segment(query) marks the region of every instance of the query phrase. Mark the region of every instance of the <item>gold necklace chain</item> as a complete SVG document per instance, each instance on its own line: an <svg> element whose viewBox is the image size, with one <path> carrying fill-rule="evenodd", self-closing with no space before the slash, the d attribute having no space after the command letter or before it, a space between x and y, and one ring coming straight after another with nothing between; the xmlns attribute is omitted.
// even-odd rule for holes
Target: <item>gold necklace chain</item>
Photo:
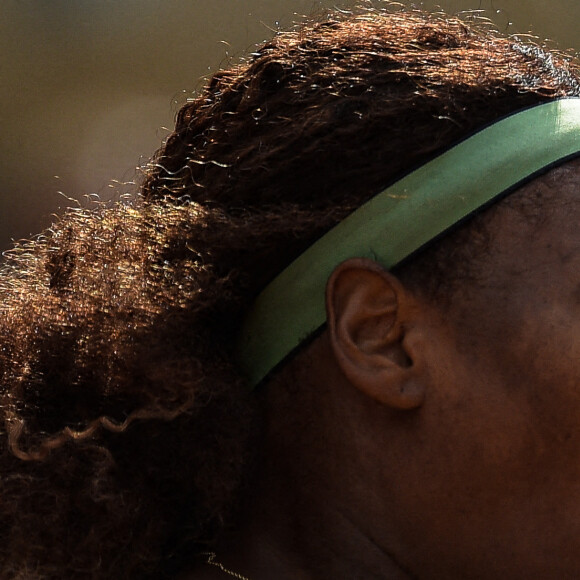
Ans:
<svg viewBox="0 0 580 580"><path fill-rule="evenodd" d="M215 560L216 556L216 552L206 552L207 557L206 564L215 566L220 569L223 573L236 578L239 580L250 580L249 578L226 568L223 564Z"/></svg>

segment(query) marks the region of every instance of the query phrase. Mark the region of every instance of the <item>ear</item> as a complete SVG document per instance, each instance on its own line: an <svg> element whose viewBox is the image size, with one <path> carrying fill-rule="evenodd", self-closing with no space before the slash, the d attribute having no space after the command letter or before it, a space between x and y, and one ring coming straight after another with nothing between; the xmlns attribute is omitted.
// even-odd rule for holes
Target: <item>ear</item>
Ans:
<svg viewBox="0 0 580 580"><path fill-rule="evenodd" d="M417 342L410 339L409 333L414 332L409 315L413 316L415 301L399 280L377 263L365 258L355 258L343 262L334 270L327 283L326 297L329 337L336 361L345 376L356 388L382 404L398 409L413 409L421 406L425 395L425 385L420 379L414 365L418 353L413 346Z"/></svg>

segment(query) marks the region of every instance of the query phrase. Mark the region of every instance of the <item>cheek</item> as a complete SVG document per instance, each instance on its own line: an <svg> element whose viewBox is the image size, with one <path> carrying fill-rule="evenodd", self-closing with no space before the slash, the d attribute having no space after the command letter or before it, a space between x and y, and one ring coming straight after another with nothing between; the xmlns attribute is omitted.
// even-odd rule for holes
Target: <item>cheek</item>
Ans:
<svg viewBox="0 0 580 580"><path fill-rule="evenodd" d="M493 315L502 323L494 329L490 323L480 326L480 332L471 333L469 347L458 345L463 376L458 378L468 384L471 420L477 427L476 445L481 445L480 453L484 461L500 465L505 462L506 473L512 469L526 475L532 483L538 476L538 470L554 470L563 478L580 483L580 320L571 309L572 300L548 287L552 295L537 293L532 297L516 292L512 294L513 302L506 300L505 307Z"/></svg>
<svg viewBox="0 0 580 580"><path fill-rule="evenodd" d="M570 317L563 312L555 313L542 327L537 328L537 335L542 337L527 347L517 363L520 373L520 378L517 385L527 396L527 402L531 411L536 431L551 448L551 452L555 455L565 454L571 460L570 454L575 448L580 448L580 333L571 323Z"/></svg>
<svg viewBox="0 0 580 580"><path fill-rule="evenodd" d="M464 317L461 325L453 326L431 349L431 383L436 386L428 402L423 419L430 435L428 455L438 458L438 465L458 486L465 485L475 493L498 493L507 486L517 489L533 478L537 469L549 466L557 456L569 460L577 451L579 459L569 471L576 473L580 463L580 334L570 322L570 314L551 305L542 296L537 303L514 304L507 298L496 302L493 315L478 315L472 323ZM478 481L486 484L477 492ZM568 344L564 351L562 343Z"/></svg>
<svg viewBox="0 0 580 580"><path fill-rule="evenodd" d="M512 357L505 348L496 353L495 345L483 347L490 342L471 333L468 341L458 339L455 335L442 336L429 346L429 389L424 407L421 411L421 431L427 434L420 449L415 450L422 456L410 462L410 467L423 470L411 475L411 480L421 483L417 493L436 496L441 493L448 494L458 511L472 509L472 502L477 498L478 505L490 505L501 497L521 491L521 486L533 470L533 459L542 456L544 445L536 430L533 412L526 390L515 385L522 377L521 371L515 372ZM443 506L446 502L446 497L436 499Z"/></svg>

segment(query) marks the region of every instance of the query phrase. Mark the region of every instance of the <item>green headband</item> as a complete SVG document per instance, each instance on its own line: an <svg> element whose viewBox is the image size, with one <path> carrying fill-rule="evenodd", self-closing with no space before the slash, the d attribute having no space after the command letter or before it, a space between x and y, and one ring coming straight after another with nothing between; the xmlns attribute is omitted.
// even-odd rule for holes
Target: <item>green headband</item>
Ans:
<svg viewBox="0 0 580 580"><path fill-rule="evenodd" d="M580 153L580 97L549 102L511 115L480 131L401 179L364 204L321 238L293 262L265 288L257 298L243 325L238 347L240 363L252 385L256 385L307 338L326 322L325 287L328 278L338 264L351 257L368 257L390 269L485 205L515 189L537 174Z"/></svg>

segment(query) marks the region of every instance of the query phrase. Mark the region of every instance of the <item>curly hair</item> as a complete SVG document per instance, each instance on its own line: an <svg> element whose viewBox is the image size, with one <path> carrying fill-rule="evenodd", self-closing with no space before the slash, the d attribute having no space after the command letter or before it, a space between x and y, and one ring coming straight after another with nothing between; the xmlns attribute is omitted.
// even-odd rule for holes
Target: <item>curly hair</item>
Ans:
<svg viewBox="0 0 580 580"><path fill-rule="evenodd" d="M10 579L170 578L202 546L209 546L229 519L251 464L251 449L259 444L255 404L235 363L234 350L239 322L258 291L311 243L384 186L483 125L516 110L551 99L580 94L577 66L564 56L503 38L489 30L477 31L458 20L405 11L362 11L350 16L338 14L275 37L238 66L218 72L178 114L175 130L150 163L139 197L131 204L70 211L42 236L9 252L0 275L2 314L0 321L0 425L0 577ZM449 237L405 268L410 278L453 280L474 251Z"/></svg>

